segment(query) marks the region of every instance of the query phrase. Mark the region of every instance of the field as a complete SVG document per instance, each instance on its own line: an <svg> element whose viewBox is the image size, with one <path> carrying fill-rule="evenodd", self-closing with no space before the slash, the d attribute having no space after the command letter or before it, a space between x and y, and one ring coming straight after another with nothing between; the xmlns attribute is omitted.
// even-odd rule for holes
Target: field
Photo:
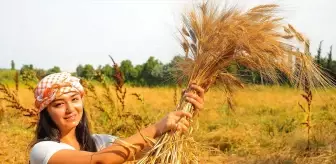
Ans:
<svg viewBox="0 0 336 164"><path fill-rule="evenodd" d="M194 137L204 149L218 148L219 152L204 152L200 158L202 163L254 163L258 164L279 163L293 164L298 163L336 163L336 104L335 89L330 89L326 91L317 91L313 93L312 112L311 146L310 151L306 150L307 142L307 128L302 124L305 120L306 114L300 109L298 102L305 106L305 100L300 96L301 92L288 87L270 86L247 86L242 90L238 90L235 94L234 100L236 104L234 112L230 110L227 105L224 92L218 88L212 88L205 96L205 108L199 115L194 123L195 130ZM29 151L29 144L33 137L34 128L28 128L30 119L17 110L3 107L7 104L2 103L0 111L0 163L27 163ZM126 86L127 90L125 102L125 109L121 112L140 116L140 125L144 126L159 119L168 112L174 110L175 102L179 97L174 93L181 93L181 88L166 87L156 88L143 88ZM92 128L94 133L106 133L123 137L136 133L136 124L134 119L116 119L115 112L122 109L115 96L114 87L110 86L113 96L113 100L116 104L113 109L108 109L106 101L102 98L102 106L105 111L100 110L95 106L98 101L88 95L85 100L85 109L89 114ZM21 103L28 107L33 105L33 95L31 91L21 85L18 95ZM97 95L101 95L104 90L102 86L96 86ZM140 100L131 93L136 93L140 95ZM10 88L15 88L13 83Z"/></svg>

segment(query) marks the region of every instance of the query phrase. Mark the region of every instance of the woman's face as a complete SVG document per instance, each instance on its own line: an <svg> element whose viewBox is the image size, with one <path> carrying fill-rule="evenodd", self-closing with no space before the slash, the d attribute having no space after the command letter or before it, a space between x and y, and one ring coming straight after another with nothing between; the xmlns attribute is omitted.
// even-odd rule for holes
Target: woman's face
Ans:
<svg viewBox="0 0 336 164"><path fill-rule="evenodd" d="M68 131L76 127L79 123L82 117L83 113L83 102L81 97L79 93L75 92L69 92L61 95L55 98L55 100L50 103L47 108L48 112L50 116L61 132L64 131Z"/></svg>

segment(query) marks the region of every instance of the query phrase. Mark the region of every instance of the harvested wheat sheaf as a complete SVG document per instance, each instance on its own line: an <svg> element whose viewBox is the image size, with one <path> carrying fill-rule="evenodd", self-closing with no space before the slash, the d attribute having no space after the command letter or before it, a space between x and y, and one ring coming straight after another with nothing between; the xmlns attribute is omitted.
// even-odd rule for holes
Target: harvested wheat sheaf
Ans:
<svg viewBox="0 0 336 164"><path fill-rule="evenodd" d="M237 8L229 8L219 9L215 4L203 3L201 5L183 16L183 26L180 32L181 36L181 45L185 53L185 59L179 63L178 68L182 74L178 76L184 79L188 79L188 86L193 83L201 86L207 91L214 82L221 82L228 94L228 101L235 87L243 87L243 84L236 75L230 74L227 70L230 65L234 63L252 70L257 71L267 80L278 84L282 77L279 72L285 74L291 83L301 88L312 88L320 86L326 87L331 85L331 81L328 78L314 63L311 56L307 55L307 48L310 42L291 25L286 25L282 23L282 19L275 14L279 7L274 4L256 6L248 11L244 11ZM178 133L173 135L165 134L159 138L153 147L142 159L138 161L138 164L158 163L199 163L197 144L191 136L193 129L191 128L188 134L182 135ZM176 110L181 110L193 113L193 109L192 105L182 98L178 105ZM298 47L293 45L306 47L305 52L296 51ZM187 92L195 92L187 88ZM295 63L292 62L292 58L295 58Z"/></svg>

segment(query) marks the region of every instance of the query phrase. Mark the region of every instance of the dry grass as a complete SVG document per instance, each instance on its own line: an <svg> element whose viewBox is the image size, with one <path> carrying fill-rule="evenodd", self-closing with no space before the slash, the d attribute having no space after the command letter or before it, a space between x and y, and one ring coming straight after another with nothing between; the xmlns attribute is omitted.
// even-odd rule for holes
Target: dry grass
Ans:
<svg viewBox="0 0 336 164"><path fill-rule="evenodd" d="M311 149L307 154L306 147L306 136L301 134L306 134L304 126L300 124L305 121L305 114L301 112L298 102L304 103L300 95L300 91L291 89L286 87L278 87L246 86L246 89L237 91L234 98L237 105L234 113L230 112L227 103L222 99L226 96L221 89L212 89L207 93L205 109L200 114L198 118L199 128L193 135L198 144L209 145L220 149L223 154L212 152L205 152L200 160L205 163L255 163L259 164L278 163L296 163L300 164L331 163L336 160L334 155L336 151L336 132L335 89L324 92L318 90L312 103L312 119L314 123L314 129L311 134ZM30 120L17 110L9 108L5 108L2 119L0 123L0 160L4 163L27 163L28 145L33 137L33 128L25 129ZM126 98L127 105L125 109L141 116L152 118L151 121L157 120L175 107L173 100L174 88L136 88L127 86L129 93L140 93L144 98L144 109L142 103L132 96ZM125 122L121 120L117 120L113 123L105 119L106 115L101 111L94 107L92 100L87 99L86 110L90 112L92 117L90 119L91 123L95 123L93 126L94 133L106 133L123 137L128 136L137 131L132 119L127 126L131 130L124 132L112 133L113 126L120 125ZM22 102L25 105L30 105L33 101L32 93L28 89L20 87L19 97L25 97ZM97 94L103 94L104 90L102 85L96 85ZM12 85L13 90L16 85Z"/></svg>

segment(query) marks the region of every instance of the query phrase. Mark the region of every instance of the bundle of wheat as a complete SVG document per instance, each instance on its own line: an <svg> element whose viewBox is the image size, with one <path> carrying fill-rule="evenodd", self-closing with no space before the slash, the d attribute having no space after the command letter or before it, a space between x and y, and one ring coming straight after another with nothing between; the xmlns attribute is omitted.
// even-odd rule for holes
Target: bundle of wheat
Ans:
<svg viewBox="0 0 336 164"><path fill-rule="evenodd" d="M294 37L302 44L309 45L306 39L291 26L282 24L282 18L275 16L278 6L273 4L257 6L245 12L236 8L220 10L209 3L203 3L199 7L184 16L183 27L181 31L181 45L185 53L185 59L179 65L179 70L182 72L183 78L188 79L188 86L193 83L201 86L207 90L216 80L222 82L228 92L232 92L234 86L244 87L239 78L227 71L229 66L234 63L259 72L270 81L277 83L281 78L280 72L286 75L290 81L301 86L308 84L313 88L319 85L326 86L330 84L330 82L313 62L312 58L300 52L297 52L293 40ZM189 134L182 134L176 133L173 135L165 134L159 138L153 147L142 159L138 161L139 164L156 163L198 163L197 152L194 141L191 135L193 129L191 128ZM181 110L193 113L193 107L183 97L175 110ZM296 57L296 65L292 66L288 59L291 56ZM186 90L192 92L188 87Z"/></svg>

